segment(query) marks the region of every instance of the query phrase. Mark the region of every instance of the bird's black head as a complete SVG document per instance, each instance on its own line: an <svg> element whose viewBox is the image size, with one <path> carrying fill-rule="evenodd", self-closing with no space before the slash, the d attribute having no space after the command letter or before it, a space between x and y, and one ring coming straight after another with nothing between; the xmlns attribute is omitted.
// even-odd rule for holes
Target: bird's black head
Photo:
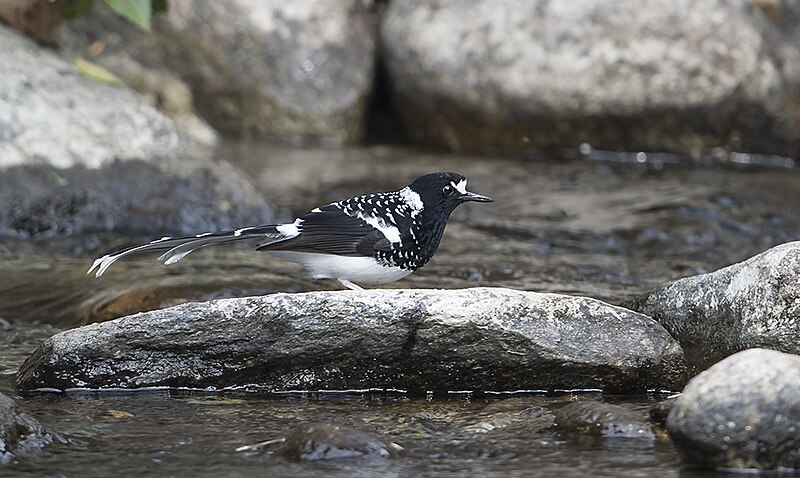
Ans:
<svg viewBox="0 0 800 478"><path fill-rule="evenodd" d="M467 180L462 174L449 172L428 173L418 178L409 185L410 189L418 194L423 204L425 209L442 213L448 216L459 205L467 201L486 202L493 202L491 198L470 192L466 190Z"/></svg>

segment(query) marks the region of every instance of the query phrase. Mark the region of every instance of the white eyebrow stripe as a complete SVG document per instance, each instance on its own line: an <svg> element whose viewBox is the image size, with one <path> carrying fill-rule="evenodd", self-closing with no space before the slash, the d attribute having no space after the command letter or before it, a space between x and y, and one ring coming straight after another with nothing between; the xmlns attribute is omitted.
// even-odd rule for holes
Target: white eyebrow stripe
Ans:
<svg viewBox="0 0 800 478"><path fill-rule="evenodd" d="M463 179L456 184L452 182L451 183L451 184L458 192L462 194L466 194L467 193L466 188L467 184L467 180Z"/></svg>

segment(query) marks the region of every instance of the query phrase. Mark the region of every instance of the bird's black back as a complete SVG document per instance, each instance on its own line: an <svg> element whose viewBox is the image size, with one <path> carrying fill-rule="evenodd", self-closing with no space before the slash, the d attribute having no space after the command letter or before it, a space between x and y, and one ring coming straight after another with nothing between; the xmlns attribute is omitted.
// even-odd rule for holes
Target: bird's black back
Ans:
<svg viewBox="0 0 800 478"><path fill-rule="evenodd" d="M373 257L381 264L413 271L425 265L436 252L445 228L447 216L427 210L417 194L407 187L399 191L370 194L347 199L318 208L301 217L298 226L300 233L297 237L279 243L267 245L259 249L332 254L353 257Z"/></svg>

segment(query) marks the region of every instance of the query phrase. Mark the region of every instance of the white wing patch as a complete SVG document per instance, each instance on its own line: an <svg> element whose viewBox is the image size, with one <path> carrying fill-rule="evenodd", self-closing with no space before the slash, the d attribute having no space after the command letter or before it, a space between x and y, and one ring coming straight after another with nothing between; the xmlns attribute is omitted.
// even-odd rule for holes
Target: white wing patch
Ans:
<svg viewBox="0 0 800 478"><path fill-rule="evenodd" d="M304 221L298 217L293 223L276 226L278 232L284 235L288 238L292 238L298 236L300 233L300 227Z"/></svg>
<svg viewBox="0 0 800 478"><path fill-rule="evenodd" d="M419 194L414 191L410 187L405 187L397 192L409 207L411 211L411 218L415 217L424 207L424 205Z"/></svg>
<svg viewBox="0 0 800 478"><path fill-rule="evenodd" d="M467 181L468 180L464 179L456 183L451 182L451 184L458 192L462 194L466 194L467 193L466 189L467 183Z"/></svg>
<svg viewBox="0 0 800 478"><path fill-rule="evenodd" d="M391 243L395 243L402 244L400 232L397 227L386 224L381 218L366 216L358 213L358 217L381 232Z"/></svg>

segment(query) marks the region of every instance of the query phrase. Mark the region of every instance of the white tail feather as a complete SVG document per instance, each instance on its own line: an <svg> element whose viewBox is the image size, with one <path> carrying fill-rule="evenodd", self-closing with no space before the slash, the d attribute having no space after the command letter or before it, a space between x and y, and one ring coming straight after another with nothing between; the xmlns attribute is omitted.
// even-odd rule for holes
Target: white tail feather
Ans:
<svg viewBox="0 0 800 478"><path fill-rule="evenodd" d="M295 237L297 233L287 234L270 225L244 228L239 230L220 233L206 233L191 237L173 238L167 237L112 254L105 255L95 260L86 274L90 274L96 269L95 277L100 277L114 262L128 255L150 252L168 250L157 259L168 265L176 263L195 250L212 245L249 239L260 239L264 242L270 243L283 241Z"/></svg>

